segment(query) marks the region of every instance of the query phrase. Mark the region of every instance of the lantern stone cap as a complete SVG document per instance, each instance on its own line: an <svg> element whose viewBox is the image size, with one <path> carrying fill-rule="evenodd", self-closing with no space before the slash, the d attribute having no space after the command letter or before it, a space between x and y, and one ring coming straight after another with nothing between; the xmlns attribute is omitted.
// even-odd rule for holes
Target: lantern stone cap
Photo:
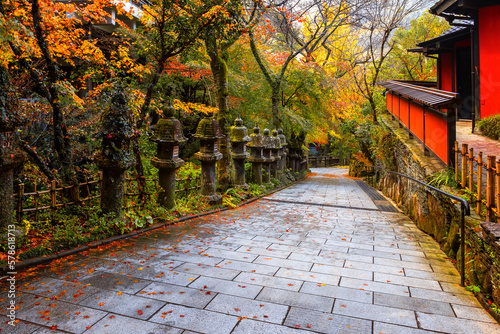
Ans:
<svg viewBox="0 0 500 334"><path fill-rule="evenodd" d="M280 149L282 148L281 144L281 140L278 135L278 132L275 128L272 132L272 136L274 144L274 149Z"/></svg>
<svg viewBox="0 0 500 334"><path fill-rule="evenodd" d="M187 141L187 139L183 134L182 127L180 121L172 117L166 119L164 118L160 119L157 123L153 134L149 140L159 143L173 143L175 144Z"/></svg>
<svg viewBox="0 0 500 334"><path fill-rule="evenodd" d="M288 144L286 140L286 137L283 132L283 129L280 128L276 131L278 131L278 136L280 139L282 147L283 146L287 146Z"/></svg>
<svg viewBox="0 0 500 334"><path fill-rule="evenodd" d="M205 140L211 140L215 141L216 140L224 137L220 128L220 126L217 120L213 118L213 113L209 113L199 122L196 133L193 137Z"/></svg>
<svg viewBox="0 0 500 334"><path fill-rule="evenodd" d="M172 104L170 100L170 99L166 101L164 101L162 108L163 113L164 117L169 118L174 118L174 117L176 110L174 106Z"/></svg>
<svg viewBox="0 0 500 334"><path fill-rule="evenodd" d="M248 136L247 129L247 128L243 126L243 120L238 116L235 121L233 126L232 126L230 131L231 141L234 142L244 142L246 143L251 141L252 139Z"/></svg>
<svg viewBox="0 0 500 334"><path fill-rule="evenodd" d="M259 125L255 125L253 132L250 136L251 141L249 142L248 146L250 147L259 148L263 148L265 144L264 143L264 137L261 133L260 135L260 128L257 126Z"/></svg>
<svg viewBox="0 0 500 334"><path fill-rule="evenodd" d="M264 131L264 148L269 149L275 148L275 144L272 137L270 135L270 130L266 128Z"/></svg>

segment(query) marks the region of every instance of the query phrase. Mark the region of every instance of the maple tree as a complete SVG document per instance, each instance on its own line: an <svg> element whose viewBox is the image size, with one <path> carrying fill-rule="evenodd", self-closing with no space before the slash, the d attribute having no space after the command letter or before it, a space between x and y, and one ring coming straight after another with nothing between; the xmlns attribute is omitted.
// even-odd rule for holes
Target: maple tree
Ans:
<svg viewBox="0 0 500 334"><path fill-rule="evenodd" d="M279 56L270 61L263 57L259 49L256 36L253 30L249 31L251 50L267 82L271 88L271 111L273 118L273 127L281 128L284 116L280 104L282 100L282 87L287 69L293 60L300 55L306 60L311 59L311 55L315 51L331 37L338 28L347 23L347 14L355 11L358 4L358 1L332 0L318 0L309 2L290 1L269 11L264 20L267 24L261 25L257 37L261 38L260 43L276 47L281 53L275 55Z"/></svg>
<svg viewBox="0 0 500 334"><path fill-rule="evenodd" d="M352 26L358 28L353 31L357 35L356 46L362 50L356 57L355 66L355 71L352 72L353 79L355 80L358 91L368 102L371 109L373 121L376 125L378 122L377 117L376 94L379 89L377 85L383 72L386 60L395 47L397 42L392 37L395 31L406 23L410 14L414 13L422 8L424 4L420 2L412 0L388 0L384 1L370 1L360 8L358 19Z"/></svg>

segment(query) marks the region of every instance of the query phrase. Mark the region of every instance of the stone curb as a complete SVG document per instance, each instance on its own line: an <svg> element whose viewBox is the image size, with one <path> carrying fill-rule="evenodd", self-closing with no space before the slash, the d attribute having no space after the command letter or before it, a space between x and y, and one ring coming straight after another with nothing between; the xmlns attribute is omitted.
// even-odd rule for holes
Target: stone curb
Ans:
<svg viewBox="0 0 500 334"><path fill-rule="evenodd" d="M127 239L168 225L172 225L181 222L194 219L216 213L238 208L253 202L289 187L304 180L308 174L301 179L293 182L288 185L275 189L268 193L250 199L237 205L235 208L223 208L201 213L191 216L185 216L178 219L155 224L140 230L121 235L115 236L92 242L86 245L64 251L48 256L35 258L16 263L15 270L17 272L32 267L43 264L84 251L88 250L117 241ZM8 265L0 266L0 275L4 276L13 271L8 269Z"/></svg>

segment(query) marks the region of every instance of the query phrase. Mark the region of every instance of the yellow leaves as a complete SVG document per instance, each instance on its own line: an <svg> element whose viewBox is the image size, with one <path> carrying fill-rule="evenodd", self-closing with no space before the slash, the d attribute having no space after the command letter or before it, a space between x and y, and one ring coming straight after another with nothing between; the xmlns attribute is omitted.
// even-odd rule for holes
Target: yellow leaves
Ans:
<svg viewBox="0 0 500 334"><path fill-rule="evenodd" d="M189 114L191 114L194 112L202 112L200 113L208 114L209 112L216 113L220 110L216 107L212 107L201 104L187 102L183 102L179 100L175 99L173 104L176 109L183 111Z"/></svg>

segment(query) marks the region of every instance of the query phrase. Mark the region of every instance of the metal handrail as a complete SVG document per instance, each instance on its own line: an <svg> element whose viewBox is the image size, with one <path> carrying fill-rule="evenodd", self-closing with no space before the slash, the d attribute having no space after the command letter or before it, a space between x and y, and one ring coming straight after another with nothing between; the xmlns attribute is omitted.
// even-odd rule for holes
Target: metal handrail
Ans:
<svg viewBox="0 0 500 334"><path fill-rule="evenodd" d="M431 190L448 197L456 201L460 202L461 206L461 255L462 259L461 266L461 285L465 287L465 215L470 216L470 206L467 200L439 189L424 182L402 173L391 171L384 171L390 174L400 176L415 182L423 186L425 190ZM368 172L368 167L375 169L375 166L366 166Z"/></svg>

